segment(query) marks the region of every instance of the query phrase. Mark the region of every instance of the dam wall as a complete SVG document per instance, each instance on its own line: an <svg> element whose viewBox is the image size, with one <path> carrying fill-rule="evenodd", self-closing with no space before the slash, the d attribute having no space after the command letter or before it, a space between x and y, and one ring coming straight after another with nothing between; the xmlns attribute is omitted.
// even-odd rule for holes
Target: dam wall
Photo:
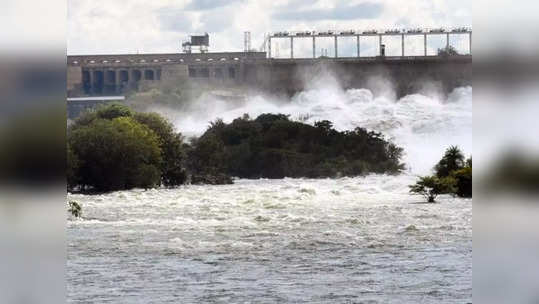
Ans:
<svg viewBox="0 0 539 304"><path fill-rule="evenodd" d="M225 88L258 91L274 94L292 95L299 91L324 85L329 76L337 81L344 89L353 88L368 88L376 94L385 90L392 89L398 97L429 90L447 93L456 87L472 85L472 55L436 56L401 56L391 57L381 56L373 57L282 59L268 59L265 52L236 52L231 53L178 54L116 55L78 56L68 56L67 81L67 89L68 97L85 97L94 96L125 95L133 91L145 90L166 83L175 83L190 82L221 89Z"/></svg>
<svg viewBox="0 0 539 304"><path fill-rule="evenodd" d="M432 90L444 93L448 93L455 88L472 84L472 56L459 56L445 57L431 56L429 57L392 57L361 59L354 58L346 59L274 59L262 62L244 64L244 82L249 87L255 87L270 92L291 95L297 92L322 86L328 81L336 80L343 89L356 88L368 88L376 94L389 88L393 90L398 97L410 94Z"/></svg>

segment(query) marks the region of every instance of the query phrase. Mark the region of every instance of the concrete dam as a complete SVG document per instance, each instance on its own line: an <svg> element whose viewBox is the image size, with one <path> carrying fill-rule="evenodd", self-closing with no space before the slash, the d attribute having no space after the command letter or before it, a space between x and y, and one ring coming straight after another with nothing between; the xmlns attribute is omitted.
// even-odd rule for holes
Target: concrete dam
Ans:
<svg viewBox="0 0 539 304"><path fill-rule="evenodd" d="M343 88L369 88L375 95L386 88L388 83L398 97L434 89L438 92L447 94L455 88L472 84L472 54L445 53L433 55L427 54L427 40L429 35L438 35L447 36L446 50L450 49L450 35L469 35L469 50L471 50L471 30L464 28L447 31L443 29L424 30L418 29L410 30L366 31L362 32L350 31L336 32L332 31L320 32L279 32L267 36L264 45L268 52L252 50L247 39L244 52L208 52L209 39L208 35L198 37L205 41L200 53L191 52L191 43L184 43L184 52L165 54L95 55L67 56L67 97L72 100L82 97L115 96L156 88L164 84L181 84L186 82L203 86L209 89L233 89L291 96L297 92L314 87L318 78L328 75L336 79ZM357 37L357 57L338 57L338 38L344 36ZM424 36L424 54L420 56L405 56L405 38L411 35ZM364 36L377 36L379 40L379 56L366 57L360 54L360 39ZM316 38L331 37L334 41L335 57L316 56ZM294 39L306 39L312 39L312 58L294 58ZM284 39L290 42L290 58L273 58L271 51L272 39ZM384 36L401 36L402 52L400 56L385 56Z"/></svg>
<svg viewBox="0 0 539 304"><path fill-rule="evenodd" d="M442 56L384 57L293 59L268 59L265 52L237 52L231 53L175 54L68 56L67 81L67 97L123 95L131 91L157 87L160 83L188 81L218 88L229 87L236 87L273 93L290 95L307 87L312 79L326 71L336 78L344 88L366 88L374 91L378 89L373 79L382 78L392 83L398 96L420 92L426 83L433 84L444 92L448 92L457 87L472 84L472 55Z"/></svg>

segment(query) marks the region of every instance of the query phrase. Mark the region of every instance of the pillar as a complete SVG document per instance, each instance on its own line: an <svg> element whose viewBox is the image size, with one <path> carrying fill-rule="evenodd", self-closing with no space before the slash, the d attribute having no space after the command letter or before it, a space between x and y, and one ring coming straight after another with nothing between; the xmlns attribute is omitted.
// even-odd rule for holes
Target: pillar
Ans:
<svg viewBox="0 0 539 304"><path fill-rule="evenodd" d="M427 56L427 35L425 32L424 37L424 56Z"/></svg>
<svg viewBox="0 0 539 304"><path fill-rule="evenodd" d="M122 86L120 78L120 70L114 70L116 82L115 90L116 94L120 93L121 91L121 86Z"/></svg>
<svg viewBox="0 0 539 304"><path fill-rule="evenodd" d="M405 55L405 44L404 39L405 41L405 36L403 33L401 36L401 56L404 57Z"/></svg>
<svg viewBox="0 0 539 304"><path fill-rule="evenodd" d="M449 38L450 34L448 33L446 33L446 50L449 50L450 43Z"/></svg>
<svg viewBox="0 0 539 304"><path fill-rule="evenodd" d="M382 34L379 34L379 56L383 55L381 54L382 50L381 52L382 48Z"/></svg>
<svg viewBox="0 0 539 304"><path fill-rule="evenodd" d="M89 76L90 84L90 94L93 95L94 93L94 70L92 69L89 70L90 78Z"/></svg>
<svg viewBox="0 0 539 304"><path fill-rule="evenodd" d="M269 36L268 41L269 45L268 43L269 58L271 58L271 36Z"/></svg>
<svg viewBox="0 0 539 304"><path fill-rule="evenodd" d="M334 45L335 43L335 58L339 57L338 56L338 41L337 37L339 37L335 34L334 38L335 40Z"/></svg>
<svg viewBox="0 0 539 304"><path fill-rule="evenodd" d="M290 44L291 52L290 50L291 54L291 58L294 58L293 51L293 37L290 37Z"/></svg>
<svg viewBox="0 0 539 304"><path fill-rule="evenodd" d="M313 46L313 58L316 58L316 47L315 40L315 36L313 36L312 38L313 42L312 40Z"/></svg>
<svg viewBox="0 0 539 304"><path fill-rule="evenodd" d="M271 53L271 36L269 36L268 41L268 54L270 55L267 57L271 59L272 54Z"/></svg>
<svg viewBox="0 0 539 304"><path fill-rule="evenodd" d="M360 36L358 35L356 36L357 44L357 57L360 57Z"/></svg>
<svg viewBox="0 0 539 304"><path fill-rule="evenodd" d="M469 50L471 56L472 53L472 33L470 30L469 35Z"/></svg>

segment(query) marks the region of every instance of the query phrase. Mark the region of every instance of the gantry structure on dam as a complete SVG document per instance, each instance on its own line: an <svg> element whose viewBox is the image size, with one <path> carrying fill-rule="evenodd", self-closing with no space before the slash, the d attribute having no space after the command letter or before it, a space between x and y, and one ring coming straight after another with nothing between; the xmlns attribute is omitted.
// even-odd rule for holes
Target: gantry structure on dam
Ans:
<svg viewBox="0 0 539 304"><path fill-rule="evenodd" d="M409 36L423 36L423 42L424 56L427 56L428 45L428 36L438 35L446 35L446 49L450 48L450 35L467 35L469 51L471 56L472 44L472 32L471 28L465 27L452 28L454 29L436 28L393 29L381 30L372 29L368 30L345 30L307 31L286 31L274 32L267 35L264 44L264 49L267 46L269 58L273 58L272 49L272 40L281 39L285 39L289 40L290 46L290 58L294 58L294 39L312 39L312 58L316 58L316 38L334 38L334 57L338 59L338 38L347 37L355 37L356 41L357 57L361 57L361 37L378 37L379 45L379 56L385 56L385 44L383 44L383 36L399 36L401 39L401 56L405 57L405 38Z"/></svg>

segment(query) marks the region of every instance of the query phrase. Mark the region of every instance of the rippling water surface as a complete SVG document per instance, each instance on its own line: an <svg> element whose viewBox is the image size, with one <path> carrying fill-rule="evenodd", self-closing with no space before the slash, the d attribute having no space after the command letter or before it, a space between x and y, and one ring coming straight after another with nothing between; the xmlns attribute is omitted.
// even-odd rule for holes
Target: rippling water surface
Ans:
<svg viewBox="0 0 539 304"><path fill-rule="evenodd" d="M85 219L68 222L68 292L70 301L95 302L106 301L140 303L271 303L284 302L307 303L345 303L371 300L376 303L464 303L471 300L471 201L443 196L438 204L416 204L422 200L407 193L406 185L414 180L413 176L368 176L370 177L332 180L240 180L230 186L188 186L173 190L125 191L96 196L69 195L83 204Z"/></svg>
<svg viewBox="0 0 539 304"><path fill-rule="evenodd" d="M397 101L373 97L368 90L322 90L300 93L287 105L278 105L256 98L239 108L179 116L179 130L203 130L204 126L192 125L193 121L205 122L219 116L227 120L248 112L253 116L266 112L288 113L293 118L303 118L308 124L321 119L331 119L340 130L362 126L382 132L405 148L408 171L400 176L369 175L365 177L333 179L236 180L234 185L218 186L184 186L176 189L132 190L92 196L69 194L68 199L81 202L84 219L68 221L68 300L72 302L95 303L102 302L127 303L471 303L472 217L472 201L443 195L437 204L422 204L423 198L409 195L407 186L415 181L415 173L425 174L432 167L448 145L459 144L467 154L471 152L471 88L459 88L444 101L420 95L407 96Z"/></svg>

